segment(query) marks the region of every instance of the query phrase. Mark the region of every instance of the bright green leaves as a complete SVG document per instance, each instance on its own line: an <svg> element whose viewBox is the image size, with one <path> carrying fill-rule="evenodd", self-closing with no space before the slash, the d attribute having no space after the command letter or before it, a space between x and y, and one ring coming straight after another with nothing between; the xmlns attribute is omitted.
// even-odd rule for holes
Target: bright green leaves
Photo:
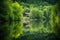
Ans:
<svg viewBox="0 0 60 40"><path fill-rule="evenodd" d="M23 16L22 11L22 9L23 11L22 6L19 6L21 5L17 2L13 3L12 6L13 8L14 20L20 20Z"/></svg>
<svg viewBox="0 0 60 40"><path fill-rule="evenodd" d="M3 22L2 25L0 25L1 27L0 27L1 34L0 34L2 38L1 38L2 40L12 40L13 38L16 38L20 36L20 34L22 34L22 23L21 23L21 20L23 16L22 11L23 9L22 6L18 2L14 2L14 3L12 2L13 0L5 0L5 1L3 0L0 2L1 6L0 6L0 21L2 21ZM16 22L16 21L19 21L19 22ZM6 21L8 22L6 23ZM12 23L12 22L14 22ZM14 23L15 22L15 23ZM15 23L16 23L16 24ZM1 35L2 34L2 35Z"/></svg>
<svg viewBox="0 0 60 40"><path fill-rule="evenodd" d="M17 21L14 22L13 21L10 25L10 36L14 38L18 38L22 33L22 26L23 26L20 20L19 22Z"/></svg>
<svg viewBox="0 0 60 40"><path fill-rule="evenodd" d="M52 19L50 17L52 13L51 14L52 8L52 6L42 6L44 7L40 6L40 8L31 6L30 8L30 12L29 17L31 21L29 25L30 25L30 31L33 32L39 32L37 31L44 32L49 32L47 33L52 32L51 27L50 20Z"/></svg>
<svg viewBox="0 0 60 40"><path fill-rule="evenodd" d="M60 30L59 32L60 28L60 15L59 8L60 10L58 3L57 4L53 6L53 32L55 32L58 36L59 38L60 34Z"/></svg>
<svg viewBox="0 0 60 40"><path fill-rule="evenodd" d="M12 32L11 36L15 37L16 38L20 36L21 33L22 35L22 25L21 21L23 16L22 11L23 10L21 5L17 2L15 2L12 4L12 8L13 14L12 12L13 16L12 14L14 23L16 21L20 21L16 23L18 24L13 23L13 29L11 30ZM11 25L11 27L12 27L12 26Z"/></svg>
<svg viewBox="0 0 60 40"><path fill-rule="evenodd" d="M30 18L35 19L40 19L41 15L41 14L37 8L33 8L32 10L31 8L30 14Z"/></svg>

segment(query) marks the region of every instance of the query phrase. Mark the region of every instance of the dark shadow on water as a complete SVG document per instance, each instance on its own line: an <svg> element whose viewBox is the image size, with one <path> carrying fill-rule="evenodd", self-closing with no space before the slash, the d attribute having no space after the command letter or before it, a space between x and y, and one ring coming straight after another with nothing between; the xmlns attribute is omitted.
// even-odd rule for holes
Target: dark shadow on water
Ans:
<svg viewBox="0 0 60 40"><path fill-rule="evenodd" d="M21 25L21 21L3 21L1 22L0 23L0 40L11 40L15 37L12 37L12 35L16 35L17 31L21 32L20 31L19 29ZM15 32L15 30L16 30L16 31ZM22 31L22 30L21 29L21 31Z"/></svg>

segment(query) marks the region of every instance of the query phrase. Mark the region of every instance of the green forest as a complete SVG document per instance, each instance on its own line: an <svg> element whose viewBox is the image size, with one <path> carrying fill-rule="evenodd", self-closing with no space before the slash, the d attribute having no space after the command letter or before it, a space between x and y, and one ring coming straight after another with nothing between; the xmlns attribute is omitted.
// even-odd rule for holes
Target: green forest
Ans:
<svg viewBox="0 0 60 40"><path fill-rule="evenodd" d="M60 40L60 0L0 0L0 40Z"/></svg>

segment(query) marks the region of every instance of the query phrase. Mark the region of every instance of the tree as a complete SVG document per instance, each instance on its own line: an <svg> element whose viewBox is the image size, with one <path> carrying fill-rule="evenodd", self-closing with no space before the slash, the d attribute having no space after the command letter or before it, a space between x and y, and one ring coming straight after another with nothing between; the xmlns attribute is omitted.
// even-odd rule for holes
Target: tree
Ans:
<svg viewBox="0 0 60 40"><path fill-rule="evenodd" d="M17 2L16 2L12 4L13 13L14 17L14 20L21 20L23 16L22 11L23 10L21 5Z"/></svg>
<svg viewBox="0 0 60 40"><path fill-rule="evenodd" d="M30 14L30 18L35 19L40 19L41 17L41 13L38 8L31 8Z"/></svg>
<svg viewBox="0 0 60 40"><path fill-rule="evenodd" d="M18 36L20 36L21 32L20 30L22 29L22 26L21 25L22 25L20 22L19 25L16 25L16 24L14 25L13 23L11 27L11 24L10 24L12 21L16 19L18 20L21 20L22 17L22 7L17 2L13 3L13 0L0 0L0 21L2 21L2 23L0 24L0 36L1 37L0 40L13 40L13 38L17 38ZM14 28L16 28L15 30ZM13 34L14 36L12 36ZM16 12L14 13L14 12ZM7 22L6 22L7 21ZM21 22L21 21L20 21ZM16 25L16 26L15 25Z"/></svg>

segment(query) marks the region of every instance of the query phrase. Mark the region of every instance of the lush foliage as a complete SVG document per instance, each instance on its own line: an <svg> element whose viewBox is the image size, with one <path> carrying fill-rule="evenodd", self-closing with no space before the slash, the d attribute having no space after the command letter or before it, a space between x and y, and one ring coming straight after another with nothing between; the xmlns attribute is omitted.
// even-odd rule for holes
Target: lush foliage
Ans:
<svg viewBox="0 0 60 40"><path fill-rule="evenodd" d="M18 38L16 37L21 36L19 35L23 33L21 31L23 30L21 30L22 26L21 20L23 16L22 13L22 7L18 2L14 2L13 4L13 0L4 0L6 1L2 0L0 3L1 7L0 5L0 22L2 22L0 29L1 33L0 31L1 40L12 40L14 38ZM14 24L13 22L12 24L10 23L14 21L21 21L17 24ZM6 24L6 22L7 22L7 23ZM10 26L10 24L11 24L11 25Z"/></svg>
<svg viewBox="0 0 60 40"><path fill-rule="evenodd" d="M60 5L59 7L60 1L58 0L0 0L0 32L1 40L53 40L57 39L58 40L58 39L60 36L60 8L59 10Z"/></svg>

